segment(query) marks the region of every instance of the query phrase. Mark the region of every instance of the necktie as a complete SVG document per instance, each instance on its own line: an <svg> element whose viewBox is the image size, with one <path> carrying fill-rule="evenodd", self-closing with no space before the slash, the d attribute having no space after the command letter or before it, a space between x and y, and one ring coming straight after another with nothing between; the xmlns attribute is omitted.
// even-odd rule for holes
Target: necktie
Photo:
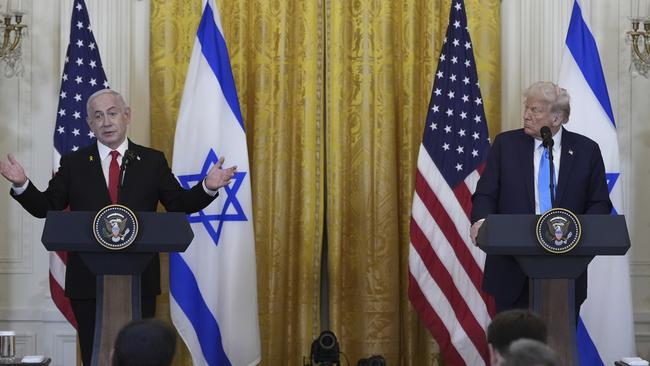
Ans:
<svg viewBox="0 0 650 366"><path fill-rule="evenodd" d="M109 167L109 178L108 183L109 193L112 203L117 203L118 197L119 173L119 165L117 159L119 155L120 155L118 151L111 151L110 154L112 158Z"/></svg>
<svg viewBox="0 0 650 366"><path fill-rule="evenodd" d="M541 155L539 167L538 178L538 187L539 201L540 215L552 208L552 204L550 192L550 167L548 149L544 148ZM553 181L556 181L555 176ZM555 184L554 186L554 192L555 190Z"/></svg>

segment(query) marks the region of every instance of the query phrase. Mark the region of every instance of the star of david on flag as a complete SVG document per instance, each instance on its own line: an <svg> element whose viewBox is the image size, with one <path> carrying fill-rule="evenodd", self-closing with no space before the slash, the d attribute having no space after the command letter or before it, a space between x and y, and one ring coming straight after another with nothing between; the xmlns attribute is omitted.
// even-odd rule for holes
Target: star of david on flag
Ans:
<svg viewBox="0 0 650 366"><path fill-rule="evenodd" d="M188 219L190 223L202 223L210 235L215 245L218 245L221 231L225 222L230 221L246 221L247 217L240 203L237 198L237 193L241 186L246 176L246 172L237 171L231 180L231 184L224 186L221 193L226 195L223 205L219 213L211 214L208 212L207 208L196 213L188 215ZM191 189L194 185L199 183L206 177L207 173L212 166L218 162L219 158L212 148L210 150L203 165L200 173L178 176L181 186L186 189ZM216 232L212 222L217 222L217 227Z"/></svg>

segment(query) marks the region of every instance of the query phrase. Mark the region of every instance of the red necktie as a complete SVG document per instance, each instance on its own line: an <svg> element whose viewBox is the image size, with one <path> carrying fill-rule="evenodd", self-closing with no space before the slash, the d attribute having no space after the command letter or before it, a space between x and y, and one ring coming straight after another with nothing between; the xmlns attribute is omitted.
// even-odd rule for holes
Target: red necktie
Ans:
<svg viewBox="0 0 650 366"><path fill-rule="evenodd" d="M109 193L112 203L117 203L118 197L119 174L120 172L118 161L119 152L114 150L110 152L112 157L109 168L109 178L108 183Z"/></svg>

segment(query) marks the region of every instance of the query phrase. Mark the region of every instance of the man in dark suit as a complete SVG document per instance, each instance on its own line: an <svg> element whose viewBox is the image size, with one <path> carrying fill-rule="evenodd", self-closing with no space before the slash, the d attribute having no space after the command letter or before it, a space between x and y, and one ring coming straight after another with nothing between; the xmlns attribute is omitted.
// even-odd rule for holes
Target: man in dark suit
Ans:
<svg viewBox="0 0 650 366"><path fill-rule="evenodd" d="M569 95L565 90L550 82L537 82L528 88L525 95L524 128L501 133L495 139L490 151L485 170L478 183L473 198L471 237L474 242L483 220L490 214L540 214L547 210L544 201L540 202L540 195L549 194L548 183L540 185L540 165L544 166L543 158L547 157L540 133L541 127L549 127L553 137L553 160L555 165L556 189L555 207L567 208L576 214L611 214L612 206L608 192L603 161L598 145L587 137L571 132L561 126L568 121L570 112ZM511 256L487 255L482 288L494 297L498 311L514 308L528 308L528 279ZM586 298L586 271L576 280L576 304L577 308Z"/></svg>
<svg viewBox="0 0 650 366"><path fill-rule="evenodd" d="M41 193L28 179L22 167L10 153L7 162L0 161L0 174L12 183L11 195L29 212L35 217L44 218L49 210L62 210L68 207L74 211L96 211L112 203L119 203L135 211L156 211L158 202L162 203L166 210L190 213L201 210L213 201L219 188L227 185L236 171L236 167L222 169L223 157L212 167L203 181L189 190L183 189L174 176L162 152L135 144L126 138L127 127L131 118L130 110L120 94L110 89L103 89L90 96L87 103L88 123L98 142L62 157L59 169L50 181L47 189ZM76 253L69 253L65 281L65 295L70 298L74 314L78 324L78 331L84 364L90 365L95 315L95 277ZM160 292L160 280L159 259L156 255L143 274L141 284L143 317L153 317L155 313L155 298ZM123 181L119 182L119 169L125 156L130 156L130 163L124 173Z"/></svg>

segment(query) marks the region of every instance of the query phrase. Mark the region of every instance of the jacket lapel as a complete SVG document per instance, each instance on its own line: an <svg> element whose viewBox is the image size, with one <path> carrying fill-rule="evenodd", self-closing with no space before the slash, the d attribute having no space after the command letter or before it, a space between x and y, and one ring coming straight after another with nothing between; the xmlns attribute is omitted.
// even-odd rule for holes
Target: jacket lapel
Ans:
<svg viewBox="0 0 650 366"><path fill-rule="evenodd" d="M129 166L125 169L124 174L123 183L120 188L118 199L119 203L123 203L127 202L127 200L129 193L129 188L134 186L132 185L138 180L137 173L138 171L136 167L138 160L131 162ZM128 151L134 152L137 160L141 155L140 146L136 144L129 140L128 145Z"/></svg>
<svg viewBox="0 0 650 366"><path fill-rule="evenodd" d="M99 155L98 150L96 142L92 148L88 159L89 167L89 177L90 182L89 187L97 187L97 192L96 190L97 197L102 197L102 201L106 203L106 205L110 204L111 200L106 181L102 168L102 162Z"/></svg>
<svg viewBox="0 0 650 366"><path fill-rule="evenodd" d="M556 191L556 206L561 208L562 197L570 179L570 174L574 160L574 156L577 152L574 147L574 142L573 135L565 129L563 129L562 141L559 176Z"/></svg>
<svg viewBox="0 0 650 366"><path fill-rule="evenodd" d="M524 134L524 138L522 139L520 151L522 151L520 165L523 170L522 176L525 181L524 184L528 193L528 197L530 206L534 212L535 203L534 176L534 167L533 162L534 144L532 138Z"/></svg>

